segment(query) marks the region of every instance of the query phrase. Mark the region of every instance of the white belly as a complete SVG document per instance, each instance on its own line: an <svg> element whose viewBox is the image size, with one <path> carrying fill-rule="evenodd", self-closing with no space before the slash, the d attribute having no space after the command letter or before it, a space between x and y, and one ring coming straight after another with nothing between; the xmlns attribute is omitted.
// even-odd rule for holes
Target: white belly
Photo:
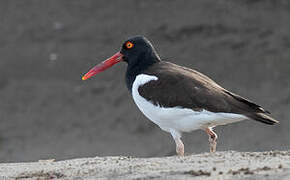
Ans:
<svg viewBox="0 0 290 180"><path fill-rule="evenodd" d="M162 129L166 131L170 132L170 130L175 130L181 132L187 132L199 129L203 129L207 127L213 127L218 125L222 125L230 123L237 122L248 118L244 116L239 114L229 113L215 113L204 110L200 111L194 111L191 109L178 107L174 107L166 108L155 105L141 96L138 91L139 86L143 85L148 82L153 80L157 80L159 79L155 76L143 74L139 74L136 78L133 84L132 91L132 95L135 102L138 107L146 117L152 121L156 124Z"/></svg>

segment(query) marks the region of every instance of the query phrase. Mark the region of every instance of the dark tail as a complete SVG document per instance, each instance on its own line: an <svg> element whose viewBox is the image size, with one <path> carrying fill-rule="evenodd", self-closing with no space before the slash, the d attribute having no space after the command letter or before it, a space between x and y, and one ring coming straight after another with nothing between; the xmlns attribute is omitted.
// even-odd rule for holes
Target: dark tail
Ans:
<svg viewBox="0 0 290 180"><path fill-rule="evenodd" d="M280 122L278 121L273 118L269 116L264 113L256 113L254 114L248 115L248 117L254 120L270 125L274 125L275 124Z"/></svg>
<svg viewBox="0 0 290 180"><path fill-rule="evenodd" d="M240 96L226 90L223 91L228 94L240 102L241 102L246 105L247 105L247 108L245 108L245 115L251 119L261 122L266 124L273 125L277 123L279 123L280 122L271 117L266 114L270 114L270 112L264 109L260 106L249 100Z"/></svg>

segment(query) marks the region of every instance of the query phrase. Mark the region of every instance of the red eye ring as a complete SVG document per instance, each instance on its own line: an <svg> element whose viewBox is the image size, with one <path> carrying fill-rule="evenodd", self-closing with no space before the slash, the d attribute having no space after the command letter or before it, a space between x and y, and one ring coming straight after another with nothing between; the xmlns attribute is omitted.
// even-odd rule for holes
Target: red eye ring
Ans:
<svg viewBox="0 0 290 180"><path fill-rule="evenodd" d="M125 46L126 46L127 49L130 49L135 45L131 42L127 42Z"/></svg>

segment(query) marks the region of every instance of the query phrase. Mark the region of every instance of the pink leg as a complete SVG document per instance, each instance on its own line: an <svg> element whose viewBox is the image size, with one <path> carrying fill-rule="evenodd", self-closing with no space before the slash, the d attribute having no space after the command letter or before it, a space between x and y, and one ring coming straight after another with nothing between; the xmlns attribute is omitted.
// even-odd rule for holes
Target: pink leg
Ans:
<svg viewBox="0 0 290 180"><path fill-rule="evenodd" d="M170 130L170 132L176 144L176 152L178 156L184 156L184 145L182 141L181 140L181 135L178 131L172 130Z"/></svg>
<svg viewBox="0 0 290 180"><path fill-rule="evenodd" d="M213 128L206 128L205 131L208 135L209 136L210 152L212 153L216 152L217 139L217 135L216 134L212 129Z"/></svg>
<svg viewBox="0 0 290 180"><path fill-rule="evenodd" d="M175 139L176 147L176 151L178 156L184 156L184 145L180 138L179 139Z"/></svg>

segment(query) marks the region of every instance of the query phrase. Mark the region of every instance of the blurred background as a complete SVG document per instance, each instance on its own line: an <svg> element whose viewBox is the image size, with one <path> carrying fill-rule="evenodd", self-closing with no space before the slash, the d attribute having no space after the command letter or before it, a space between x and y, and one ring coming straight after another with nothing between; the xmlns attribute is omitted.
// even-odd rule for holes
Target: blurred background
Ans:
<svg viewBox="0 0 290 180"><path fill-rule="evenodd" d="M290 97L290 22L290 2L286 0L208 0L180 1L166 0L158 1L150 0L142 1L126 0L120 1L96 0L49 0L28 0L24 1L4 0L0 2L0 152L0 162L32 161L51 158L62 159L91 156L126 155L143 157L175 155L175 145L170 135L160 129L143 116L134 103L124 81L126 67L125 63L119 64L88 81L81 81L80 77L93 66L118 51L124 40L133 35L143 35L150 39L162 58L177 64L193 68L209 76L227 89L255 101L271 112L273 117L280 121L279 125L269 126L253 121L248 121L217 127L216 131L219 136L218 143L218 150L254 151L281 150L289 149L290 143L289 119ZM185 152L190 153L209 152L207 134L201 131L184 134Z"/></svg>

